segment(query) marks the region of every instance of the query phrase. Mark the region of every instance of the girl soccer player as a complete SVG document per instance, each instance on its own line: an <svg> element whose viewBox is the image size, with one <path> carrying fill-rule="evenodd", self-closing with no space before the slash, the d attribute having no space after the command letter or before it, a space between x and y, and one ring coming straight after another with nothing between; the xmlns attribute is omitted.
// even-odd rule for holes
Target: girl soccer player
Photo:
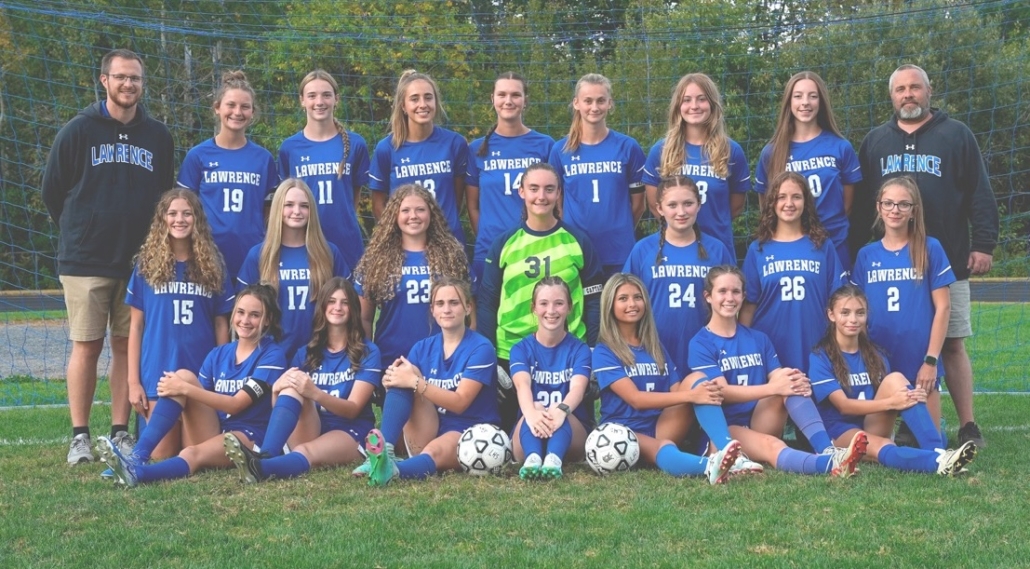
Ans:
<svg viewBox="0 0 1030 569"><path fill-rule="evenodd" d="M277 292L280 306L283 310L283 336L280 344L289 359L310 337L312 317L312 304L322 286L334 276L349 276L350 270L336 246L327 242L320 228L318 213L312 193L304 181L294 178L287 178L278 187L273 197L265 240L251 249L241 269L238 280L243 287L260 282L270 284Z"/></svg>
<svg viewBox="0 0 1030 569"><path fill-rule="evenodd" d="M230 279L235 279L249 249L261 241L264 234L263 211L266 196L273 192L279 179L271 152L247 139L246 130L253 123L257 112L256 95L242 70L224 72L221 85L215 93L212 108L218 123L215 136L192 148L187 154L179 173L178 184L197 193L211 224L211 231L215 241L224 258Z"/></svg>
<svg viewBox="0 0 1030 569"><path fill-rule="evenodd" d="M306 123L303 129L283 142L279 150L279 171L282 178L295 178L303 180L313 192L317 192L317 206L320 219L326 223L321 227L327 241L339 249L348 267L355 267L363 252L362 235L357 217L357 210L361 188L369 182L369 154L366 142L359 134L349 130L333 115L340 98L338 84L330 74L319 68L305 75L300 84L300 104L306 115Z"/></svg>
<svg viewBox="0 0 1030 569"><path fill-rule="evenodd" d="M660 340L679 370L688 370L687 347L689 341L705 323L704 311L696 299L704 287L704 278L711 267L726 264L735 264L735 257L720 240L702 232L697 220L701 206L701 195L697 185L691 178L676 174L661 179L656 188L656 200L660 223L659 231L642 239L635 245L623 270L636 276L644 282L650 297Z"/></svg>
<svg viewBox="0 0 1030 569"><path fill-rule="evenodd" d="M157 386L158 401L133 452L126 456L106 437L99 438L98 450L119 481L129 487L143 483L186 477L203 468L226 468L232 466L223 449L223 432L233 432L245 446L260 443L264 435L271 407L270 386L286 367L286 357L275 341L280 331L279 324L280 313L274 289L265 285L253 285L240 290L230 318L237 340L209 351L197 375L186 369L165 373ZM143 458L151 455L155 447L182 417L184 449L176 457L148 465Z"/></svg>
<svg viewBox="0 0 1030 569"><path fill-rule="evenodd" d="M496 79L491 99L498 119L485 137L474 140L470 145L470 156L466 181L466 194L469 219L476 236L472 265L472 273L477 281L482 279L484 260L491 245L501 233L519 224L519 214L522 201L517 192L521 185L521 175L528 165L547 160L555 141L549 136L532 130L523 123L523 114L528 102L526 81L517 73L505 72Z"/></svg>
<svg viewBox="0 0 1030 569"><path fill-rule="evenodd" d="M149 233L137 257L136 265L128 284L126 301L131 310L128 349L128 371L129 400L141 420L136 432L142 432L143 422L150 418L158 397L158 383L168 369L184 369L194 374L199 371L205 354L229 340L227 316L232 309L233 292L200 200L195 193L185 189L173 189L164 193L157 205ZM155 456L162 458L173 456L182 449L181 430L174 427L154 450ZM149 460L150 454L139 458Z"/></svg>
<svg viewBox="0 0 1030 569"><path fill-rule="evenodd" d="M927 409L927 390L922 386L914 386L901 374L894 371L867 333L866 325L869 317L867 298L857 286L847 285L832 294L826 311L830 322L825 335L812 355L810 369L813 391L829 433L840 444L862 430L869 432L868 459L894 469L954 476L975 458L977 449L972 441L965 442L958 449L944 450L943 443ZM920 448L903 448L896 446L890 438L898 412L914 432Z"/></svg>
<svg viewBox="0 0 1030 569"><path fill-rule="evenodd" d="M370 169L373 211L377 220L381 218L388 197L403 184L419 184L433 196L443 212L452 233L459 242L465 244L464 234L459 217L465 192L465 177L468 161L468 146L463 136L434 124L447 118L436 82L426 74L407 69L401 76L396 90L391 118L391 133L375 146Z"/></svg>
<svg viewBox="0 0 1030 569"><path fill-rule="evenodd" d="M559 176L559 181L564 191L563 216L568 225L579 230L591 240L599 254L605 277L621 269L635 241L634 228L644 210L643 186L641 179L644 157L641 147L633 138L608 128L605 119L614 106L610 81L600 74L586 74L577 82L572 103L573 117L569 133L552 148L549 161Z"/></svg>
<svg viewBox="0 0 1030 569"><path fill-rule="evenodd" d="M698 220L704 228L721 241L736 259L731 222L744 209L746 193L750 190L750 173L745 155L739 144L728 137L724 121L724 111L718 87L708 76L700 73L692 73L682 77L674 88L668 114L668 130L664 138L651 148L644 166L643 182L647 191L647 203L656 217L660 215L657 210L656 189L662 177L680 174L695 181L699 190L702 208Z"/></svg>
<svg viewBox="0 0 1030 569"><path fill-rule="evenodd" d="M847 244L848 218L853 197L854 187L862 178L859 162L851 143L842 136L837 126L825 83L815 72L805 71L792 75L785 87L776 128L771 141L763 148L755 173L755 190L760 194L764 194L768 177L787 170L801 174L806 181L814 198L818 216L835 248L839 259L846 270L850 269L851 259Z"/></svg>
<svg viewBox="0 0 1030 569"><path fill-rule="evenodd" d="M834 247L816 214L813 198L803 177L793 172L780 172L772 178L768 195L763 202L755 239L749 247L744 263L745 281L751 284L746 291L746 302L740 314L740 322L764 333L770 338L784 367L807 371L809 353L817 342L824 326L824 308L829 295L845 282L845 272L837 257Z"/></svg>
<svg viewBox="0 0 1030 569"><path fill-rule="evenodd" d="M594 411L582 405L591 369L591 353L589 347L567 331L567 319L572 307L572 296L568 285L560 277L550 276L538 281L533 290L532 305L538 324L537 331L516 344L511 350L510 373L516 389L522 417L512 436L516 459L525 461L518 474L524 479L561 477L565 453L571 449L570 457L582 457L586 435L587 414Z"/></svg>
<svg viewBox="0 0 1030 569"><path fill-rule="evenodd" d="M298 476L316 466L348 464L361 458L359 446L374 425L371 395L382 379L379 352L374 344L365 341L358 298L352 284L341 277L335 277L322 287L316 301L312 337L309 343L296 354L291 367L271 387L274 404L260 454L250 449L232 431L224 435L225 452L237 467L244 482L253 483L272 477L286 478ZM292 452L282 455L282 448L287 441Z"/></svg>
<svg viewBox="0 0 1030 569"><path fill-rule="evenodd" d="M921 196L913 178L904 176L889 179L881 186L877 198L877 218L874 228L883 233L883 238L862 248L857 255L852 279L865 293L869 300L870 338L879 345L888 347L888 358L891 369L899 372L927 393L927 405L935 423L939 426L941 413L939 385L943 372L939 359L947 330L950 311L950 284L956 280L940 241L926 235Z"/></svg>
<svg viewBox="0 0 1030 569"><path fill-rule="evenodd" d="M523 223L502 234L494 243L486 259L483 282L479 288L477 300L477 328L497 347L496 352L503 368L507 366L512 346L538 328L530 301L533 288L540 279L550 276L559 277L569 285L572 297L572 309L568 318L569 329L574 336L591 344L597 338L598 302L602 281L602 267L588 238L559 219L557 211L562 195L559 177L549 164L542 162L529 166L522 176L519 194L523 201ZM509 432L517 419L518 406L516 397L505 397L501 404L502 428ZM501 387L508 392L511 386Z"/></svg>
<svg viewBox="0 0 1030 569"><path fill-rule="evenodd" d="M465 429L479 423L498 423L495 376L497 363L493 348L485 338L467 327L471 316L470 289L465 281L443 277L434 281L431 291L431 312L441 331L416 343L407 358L400 357L385 371L383 383L387 390L382 413L381 430L373 429L366 439L366 450L370 459L369 485L384 486L394 478L423 479L439 471L460 469L457 454L459 437ZM403 435L411 459L395 461L393 449Z"/></svg>
<svg viewBox="0 0 1030 569"><path fill-rule="evenodd" d="M592 364L601 392L601 421L621 424L634 431L639 441L641 459L674 476L693 476L706 474L711 484L725 483L740 453L740 443L730 437L720 405L723 399L723 387L694 373L681 380L678 370L659 340L645 286L635 275L618 272L605 284L601 299L602 309L600 337L592 356ZM685 437L690 425L690 410L686 404L690 404L699 422L716 447L716 452L706 458L682 452L676 447Z"/></svg>
<svg viewBox="0 0 1030 569"><path fill-rule="evenodd" d="M804 474L830 474L841 477L850 477L866 451L867 437L860 429L841 441L848 445L842 448L834 447L822 423L818 410L810 397L811 387L807 377L797 369L781 367L776 351L766 334L737 323L737 313L744 300L744 277L736 265L724 265L710 269L705 281L704 298L711 311L710 322L690 341L689 356L691 369L723 387L723 407L730 435L741 442L742 450L754 459L774 465L777 469ZM780 438L789 413L816 449L823 450L822 454L811 454L789 448Z"/></svg>

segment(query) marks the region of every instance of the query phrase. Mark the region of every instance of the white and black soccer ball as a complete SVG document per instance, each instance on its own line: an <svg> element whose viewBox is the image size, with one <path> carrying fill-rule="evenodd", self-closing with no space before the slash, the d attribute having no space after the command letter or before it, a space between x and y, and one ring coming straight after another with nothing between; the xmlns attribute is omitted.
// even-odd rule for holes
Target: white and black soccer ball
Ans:
<svg viewBox="0 0 1030 569"><path fill-rule="evenodd" d="M458 451L458 459L463 471L470 474L479 476L488 474L499 475L506 464L513 460L513 455L511 441L505 432L493 425L485 423L481 423L468 428L462 434L459 440Z"/></svg>
<svg viewBox="0 0 1030 569"><path fill-rule="evenodd" d="M608 422L600 425L588 435L585 445L586 459L591 468L600 475L605 475L613 472L630 470L638 460L640 451L637 437L632 430L620 424Z"/></svg>

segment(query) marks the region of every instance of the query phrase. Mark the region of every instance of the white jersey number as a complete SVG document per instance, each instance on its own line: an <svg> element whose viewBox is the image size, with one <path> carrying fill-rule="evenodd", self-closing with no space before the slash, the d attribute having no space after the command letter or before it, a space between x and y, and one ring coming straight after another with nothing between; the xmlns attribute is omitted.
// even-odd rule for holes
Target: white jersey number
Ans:
<svg viewBox="0 0 1030 569"><path fill-rule="evenodd" d="M191 325L193 321L193 312L194 300L173 300L174 316L173 324Z"/></svg>
<svg viewBox="0 0 1030 569"><path fill-rule="evenodd" d="M898 287L889 287L887 290L887 308L889 312L896 312L900 311L900 291Z"/></svg>
<svg viewBox="0 0 1030 569"><path fill-rule="evenodd" d="M435 180L431 179L426 179L426 180L415 182L420 185L428 192L432 195L434 199L438 199L435 190Z"/></svg>
<svg viewBox="0 0 1030 569"><path fill-rule="evenodd" d="M306 284L299 286L288 286L288 310L306 310L309 288Z"/></svg>
<svg viewBox="0 0 1030 569"><path fill-rule="evenodd" d="M707 196L708 183L705 181L697 181L696 184L700 197L700 204L702 205L706 204Z"/></svg>
<svg viewBox="0 0 1030 569"><path fill-rule="evenodd" d="M507 172L504 173L505 185L505 190L504 195L508 196L513 195L512 190L518 190L520 186L523 175L523 172L518 173L513 183L511 180L511 174Z"/></svg>
<svg viewBox="0 0 1030 569"><path fill-rule="evenodd" d="M802 276L789 277L785 276L780 279L779 283L781 287L781 301L804 300L805 296L805 278Z"/></svg>
<svg viewBox="0 0 1030 569"><path fill-rule="evenodd" d="M820 177L816 174L811 174L807 179L813 198L819 198L823 190Z"/></svg>
<svg viewBox="0 0 1030 569"><path fill-rule="evenodd" d="M669 308L680 308L685 303L691 308L695 308L696 298L694 292L694 283L690 283L684 291L679 283L669 283Z"/></svg>
<svg viewBox="0 0 1030 569"><path fill-rule="evenodd" d="M241 212L243 209L243 203L244 193L242 189L237 189L223 188L223 212Z"/></svg>
<svg viewBox="0 0 1030 569"><path fill-rule="evenodd" d="M428 278L423 280L409 280L406 285L407 293L407 304L413 304L428 303L430 299L430 294L431 282Z"/></svg>
<svg viewBox="0 0 1030 569"><path fill-rule="evenodd" d="M332 181L318 180L318 205L326 205L333 204L333 188Z"/></svg>

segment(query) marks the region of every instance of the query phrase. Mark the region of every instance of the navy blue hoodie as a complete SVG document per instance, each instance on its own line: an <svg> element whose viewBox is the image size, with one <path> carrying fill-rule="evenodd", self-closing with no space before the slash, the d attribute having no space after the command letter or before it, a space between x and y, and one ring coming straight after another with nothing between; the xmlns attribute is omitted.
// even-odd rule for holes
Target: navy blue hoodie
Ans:
<svg viewBox="0 0 1030 569"><path fill-rule="evenodd" d="M131 272L131 262L147 233L156 203L163 192L174 187L174 146L170 132L164 124L148 116L142 106L137 106L134 119L126 125L101 111L102 100L84 109L59 131L50 152L42 181L42 196L51 217L59 228L58 262L60 275L128 278Z"/></svg>

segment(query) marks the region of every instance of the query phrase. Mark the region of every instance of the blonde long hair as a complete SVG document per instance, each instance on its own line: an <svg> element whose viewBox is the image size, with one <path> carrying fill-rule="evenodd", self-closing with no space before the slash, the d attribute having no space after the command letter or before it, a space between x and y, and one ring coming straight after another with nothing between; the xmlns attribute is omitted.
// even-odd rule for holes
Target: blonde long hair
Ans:
<svg viewBox="0 0 1030 569"><path fill-rule="evenodd" d="M287 178L280 183L272 198L266 236L261 248L259 260L259 269L260 281L269 284L274 290L279 291L279 265L282 243L283 209L286 195L290 189L296 188L302 191L308 200L310 208L305 237L305 244L307 249L310 281L309 298L316 298L321 287L333 277L333 255L321 229L317 208L317 203L309 187L303 180L296 178Z"/></svg>
<svg viewBox="0 0 1030 569"><path fill-rule="evenodd" d="M434 117L434 123L439 124L447 120L447 116L437 83L427 74L411 69L404 71L400 77L396 88L391 116L392 146L397 150L407 140L409 132L408 125L408 119L404 111L404 102L406 98L408 87L414 82L420 80L426 81L432 88L435 100L436 110Z"/></svg>
<svg viewBox="0 0 1030 569"><path fill-rule="evenodd" d="M626 339L622 337L614 313L614 304L618 288L625 284L630 284L638 288L643 297L643 315L637 323L637 333L644 349L654 360L660 369L665 369L666 365L663 348L659 338L646 287L638 277L629 273L616 273L605 283L601 296L601 317L598 343L606 345L626 367L636 363L631 349Z"/></svg>
<svg viewBox="0 0 1030 569"><path fill-rule="evenodd" d="M898 186L906 190L913 205L908 224L908 245L912 264L916 272L916 280L921 280L929 266L927 247L927 237L923 215L923 206L920 192L916 183L912 177L905 175L887 179L882 184L877 194L876 200L877 206L877 215L873 225L874 231L879 235L884 235L885 229L879 205L886 188L893 186Z"/></svg>
<svg viewBox="0 0 1030 569"><path fill-rule="evenodd" d="M777 125L770 143L772 150L766 167L769 174L777 173L785 170L791 142L796 130L795 118L791 112L793 91L798 82L802 80L812 80L816 86L819 99L819 109L816 116L817 123L822 130L830 132L838 137L843 138L837 126L826 85L819 75L811 71L803 71L791 76L784 88Z"/></svg>
<svg viewBox="0 0 1030 569"><path fill-rule="evenodd" d="M724 119L724 111L720 93L714 81L708 76L702 73L692 73L682 77L673 89L668 115L668 128L661 156L659 172L662 177L681 173L686 161L686 124L680 112L680 105L686 88L692 84L697 85L708 99L711 109L711 113L705 127L705 141L702 147L703 159L707 156L708 163L719 177L725 178L729 177L729 167L730 147Z"/></svg>
<svg viewBox="0 0 1030 569"><path fill-rule="evenodd" d="M581 143L583 132L583 121L581 113L573 107L572 112L572 120L566 142L563 151L573 152L577 150ZM578 98L582 86L586 84L600 85L606 88L610 100L612 96L612 88L610 80L601 74L592 73L582 76L576 83L574 94L574 98Z"/></svg>
<svg viewBox="0 0 1030 569"><path fill-rule="evenodd" d="M153 289L176 279L175 266L176 261L171 245L171 240L165 216L172 202L176 199L183 199L192 210L194 219L193 228L189 238L190 242L190 252L186 267L185 278L190 282L198 284L213 294L223 292L225 272L224 260L213 239L210 227L205 212L197 194L191 190L183 188L174 188L163 193L155 209L150 228L144 242L135 258L139 273Z"/></svg>

